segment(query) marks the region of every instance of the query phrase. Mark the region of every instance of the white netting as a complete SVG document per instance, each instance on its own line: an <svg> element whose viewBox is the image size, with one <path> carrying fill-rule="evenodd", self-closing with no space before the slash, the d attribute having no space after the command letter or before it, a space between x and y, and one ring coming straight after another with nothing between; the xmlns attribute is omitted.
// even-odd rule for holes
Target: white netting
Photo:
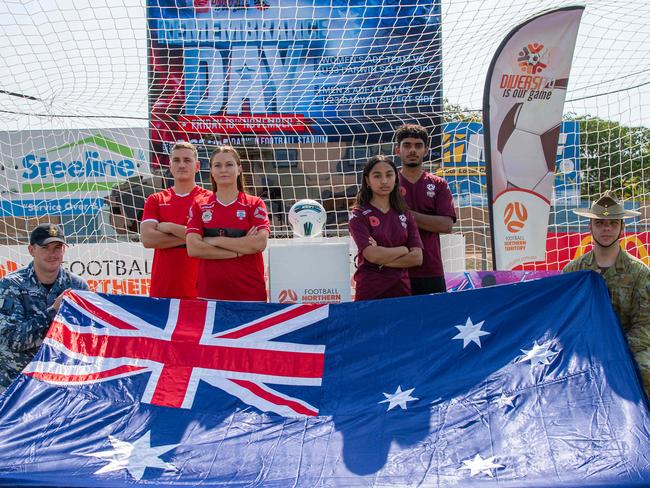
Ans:
<svg viewBox="0 0 650 488"><path fill-rule="evenodd" d="M0 90L0 183L2 244L22 244L36 221L60 221L76 242L107 244L137 240L137 222L144 196L164 186L165 151L179 135L199 142L204 165L211 144L227 141L241 149L250 190L265 197L272 213L274 236L289 235L285 214L296 199L318 199L329 212L325 235L338 236L347 234L347 208L354 197L361 167L371 154L392 152L391 129L403 121L419 121L430 128L442 118L451 125L434 137L433 154L443 154L430 168L448 177L458 204L459 221L454 231L466 236L468 267L483 270L491 266L480 126L466 124L480 120L485 72L495 49L511 28L544 9L568 5L572 2L539 0L487 1L355 1L161 1L156 4L178 7L177 19L161 26L147 19L162 17L142 0L6 1L0 4L0 44L3 48ZM650 61L647 56L649 5L643 0L619 1L587 0L578 38L565 108L566 119L550 230L560 251L575 247L563 233L586 232L585 223L572 219L570 209L593 199L610 186L646 214L627 228L647 240L650 98ZM214 46L194 46L190 36L173 37L192 23L178 19L196 16L208 20L209 29L197 28ZM308 114L320 129L305 134L296 118L260 121L247 116L261 112L272 114ZM441 42L434 25L441 20L444 110L436 109L441 86L433 72ZM228 83L233 97L220 99L220 83ZM244 117L236 121L218 118L226 110ZM242 17L268 21L242 27ZM220 58L231 71L220 72L213 60ZM247 30L255 33L245 42L235 36ZM295 38L278 38L293 29L301 31ZM254 124L266 125L267 131L248 131ZM285 127L275 132L267 130L275 123ZM109 248L93 247L99 257ZM327 30L327 43L317 37ZM191 51L199 62L191 65ZM348 74L334 73L347 66ZM336 60L334 56L361 56ZM291 58L290 50L302 53Z"/></svg>
<svg viewBox="0 0 650 488"><path fill-rule="evenodd" d="M626 199L626 205L642 211L642 217L627 225L627 248L649 265L648 225L650 193L650 155L648 143L650 139L650 65L643 48L650 35L644 26L650 12L650 4L642 1L587 1L579 30L564 110L565 120L558 150L558 162L549 231L547 262L539 268L559 269L589 242L587 220L575 217L571 210L577 206L587 206L608 188ZM572 2L515 1L511 2L443 2L443 44L444 94L450 104L445 106L445 121L481 120L482 99L487 65L505 34L522 21L546 9L571 5ZM491 267L486 209L481 207L474 189L483 181L478 177L458 177L457 182L462 188L457 197L470 202L461 206L459 230L466 236L468 257L474 257L477 267ZM481 150L474 143L456 139L456 146L468 145L461 157L473 157ZM474 134L472 141L481 140Z"/></svg>

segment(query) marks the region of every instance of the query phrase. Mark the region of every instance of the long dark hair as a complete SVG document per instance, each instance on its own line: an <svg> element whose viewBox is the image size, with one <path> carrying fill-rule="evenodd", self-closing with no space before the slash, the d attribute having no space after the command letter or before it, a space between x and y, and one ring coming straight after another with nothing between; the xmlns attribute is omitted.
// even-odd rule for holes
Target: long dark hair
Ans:
<svg viewBox="0 0 650 488"><path fill-rule="evenodd" d="M212 174L212 161L214 156L221 153L226 153L231 154L234 158L237 164L241 170L237 177L237 187L240 192L245 192L246 190L243 175L243 170L240 157L238 153L232 146L226 145L222 145L214 149L210 156L209 163L210 173L210 177L212 188L212 190L215 194L217 191L217 184Z"/></svg>
<svg viewBox="0 0 650 488"><path fill-rule="evenodd" d="M360 208L366 205L371 201L373 194L371 189L367 181L372 170L378 163L387 163L393 168L395 175L395 184L389 195L389 201L391 208L402 214L408 210L408 206L400 192L400 188L398 170L391 157L381 155L377 155L370 158L363 169L361 185L356 197L354 208Z"/></svg>

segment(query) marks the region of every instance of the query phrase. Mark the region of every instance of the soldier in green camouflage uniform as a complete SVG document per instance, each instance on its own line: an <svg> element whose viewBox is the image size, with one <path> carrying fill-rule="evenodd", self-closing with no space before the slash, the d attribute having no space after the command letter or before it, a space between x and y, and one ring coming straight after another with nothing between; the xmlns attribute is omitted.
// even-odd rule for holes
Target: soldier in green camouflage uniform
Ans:
<svg viewBox="0 0 650 488"><path fill-rule="evenodd" d="M33 358L48 330L52 320L57 313L63 292L69 289L88 290L88 285L83 279L67 271L61 266L65 249L65 239L60 227L50 224L41 224L32 231L28 249L34 259L28 266L7 275L0 282L0 392L4 390Z"/></svg>
<svg viewBox="0 0 650 488"><path fill-rule="evenodd" d="M564 268L563 272L582 270L592 270L600 273L606 283L612 302L640 370L646 394L650 397L650 269L640 260L632 256L620 247L619 242L624 230L624 218L640 215L639 212L626 210L611 192L606 192L603 197L594 202L589 210L583 209L573 210L578 215L590 218L590 229L594 243L593 250L573 260Z"/></svg>

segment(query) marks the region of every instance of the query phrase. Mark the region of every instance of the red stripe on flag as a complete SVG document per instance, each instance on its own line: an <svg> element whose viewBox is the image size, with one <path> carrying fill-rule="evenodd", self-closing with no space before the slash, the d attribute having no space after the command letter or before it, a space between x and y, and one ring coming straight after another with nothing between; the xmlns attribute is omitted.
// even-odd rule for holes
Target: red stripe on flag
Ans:
<svg viewBox="0 0 650 488"><path fill-rule="evenodd" d="M25 375L44 381L54 383L71 383L84 382L103 379L113 377L122 374L143 370L147 367L124 365L115 368L100 372L82 375L82 374L75 375L41 372L24 372Z"/></svg>
<svg viewBox="0 0 650 488"><path fill-rule="evenodd" d="M165 366L161 372L153 395L151 401L152 404L162 406L176 408L181 408L188 390L189 382L192 374L193 368L189 367L171 367Z"/></svg>
<svg viewBox="0 0 650 488"><path fill-rule="evenodd" d="M309 416L317 416L319 411L312 410L297 402L283 398L277 395L273 394L254 383L249 381L231 379L232 382L250 391L257 396L277 405L284 405L299 414Z"/></svg>
<svg viewBox="0 0 650 488"><path fill-rule="evenodd" d="M176 325L172 337L171 341L185 341L198 343L202 336L206 319L208 301L184 300L180 300Z"/></svg>
<svg viewBox="0 0 650 488"><path fill-rule="evenodd" d="M151 403L157 405L177 408L181 408L187 392L192 373L194 369L191 365L187 366L175 366L165 362L156 386ZM208 301L201 302L181 300L179 304L177 319L175 328L171 338L171 343L181 344L185 341L198 344L202 336L206 317Z"/></svg>
<svg viewBox="0 0 650 488"><path fill-rule="evenodd" d="M215 336L218 338L222 338L237 339L271 327L278 324L278 323L290 320L296 317L325 306L326 305L306 304L289 310L285 312L253 324L249 326L227 334Z"/></svg>
<svg viewBox="0 0 650 488"><path fill-rule="evenodd" d="M65 296L69 299L74 302L88 312L91 313L100 319L119 329L130 330L138 330L138 328L114 316L98 307L89 301L74 293L71 293Z"/></svg>
<svg viewBox="0 0 650 488"><path fill-rule="evenodd" d="M205 328L208 302L187 301L181 300L178 304L178 312L175 318L173 335L166 339L155 336L139 335L119 336L113 329L95 330L85 327L76 328L58 320L54 320L47 334L50 340L58 342L70 351L92 357L116 358L127 362L141 359L154 362L163 366L155 386L151 403L177 408L182 406L186 395L194 396L196 386L189 383L195 368L267 376L322 379L324 364L324 352L300 351L299 343L287 351L274 349L252 348L244 342L236 339L298 317L325 305L301 305L221 337L230 339L227 345L204 344L200 342ZM52 382L69 383L97 380L125 373L146 370L140 366L125 366L90 375L74 375L46 373L30 373L33 377ZM241 380L240 385L270 402L284 405L302 415L316 416L317 412L305 407L296 401L283 399L258 387L254 382ZM117 317L113 316L78 295L70 295L71 300L87 312L98 317L118 329L139 330Z"/></svg>
<svg viewBox="0 0 650 488"><path fill-rule="evenodd" d="M239 343L233 342L232 347L202 344L182 341L171 341L143 336L135 337L124 337L80 332L72 330L63 323L55 320L48 333L49 338L60 343L73 352L97 357L152 360L168 367L181 367L201 368L257 374L301 378L322 378L324 366L324 353L269 350L238 347Z"/></svg>

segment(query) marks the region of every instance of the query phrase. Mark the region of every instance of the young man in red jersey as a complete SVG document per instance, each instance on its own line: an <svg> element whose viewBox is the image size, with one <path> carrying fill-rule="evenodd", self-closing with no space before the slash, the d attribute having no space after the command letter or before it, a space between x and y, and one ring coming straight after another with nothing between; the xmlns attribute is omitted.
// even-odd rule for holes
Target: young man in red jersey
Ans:
<svg viewBox="0 0 650 488"><path fill-rule="evenodd" d="M210 193L196 184L195 177L199 169L198 151L194 145L184 142L174 144L170 156L170 170L175 182L172 187L149 196L145 203L141 227L141 241L145 248L154 248L154 256L151 277L150 296L162 298L196 298L199 260L187 254L185 237L186 225L191 205L196 202L201 203L207 199Z"/></svg>
<svg viewBox="0 0 650 488"><path fill-rule="evenodd" d="M423 246L423 265L409 269L412 295L446 292L439 233L451 233L456 217L453 200L448 184L444 179L424 170L423 161L428 152L429 134L424 127L414 124L405 124L396 130L396 154L401 158L402 166L399 176L402 194L418 226Z"/></svg>

